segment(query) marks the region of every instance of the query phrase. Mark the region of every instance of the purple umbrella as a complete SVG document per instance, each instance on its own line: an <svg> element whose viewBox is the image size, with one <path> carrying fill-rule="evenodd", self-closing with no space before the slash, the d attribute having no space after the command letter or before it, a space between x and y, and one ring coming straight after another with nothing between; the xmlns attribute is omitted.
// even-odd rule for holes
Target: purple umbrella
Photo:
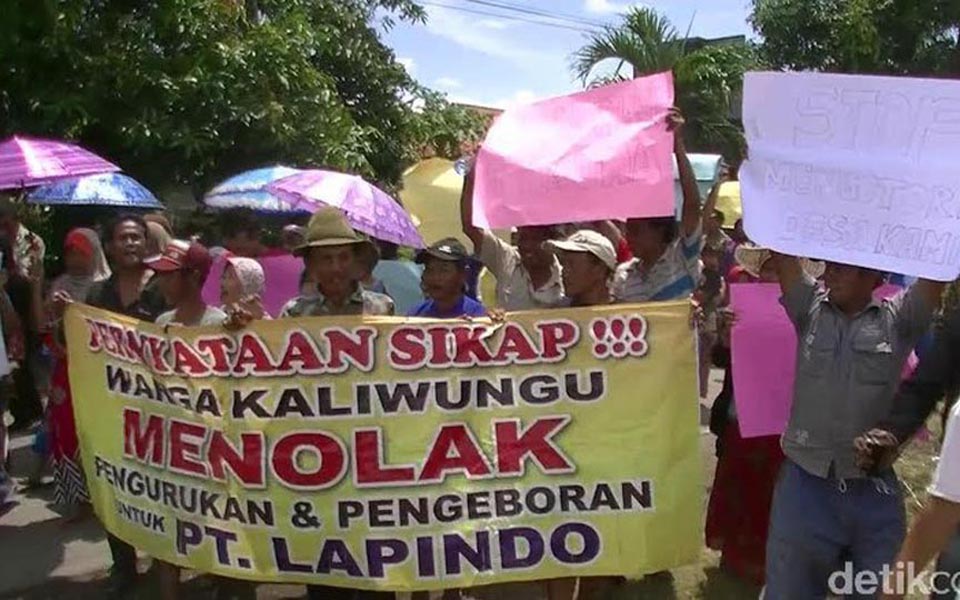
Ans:
<svg viewBox="0 0 960 600"><path fill-rule="evenodd" d="M308 170L280 179L268 185L266 189L289 204L294 209L300 209L312 212L325 205L341 209L354 228L373 237L401 245L423 248L424 242L411 218L399 203L386 193L357 176L322 170Z"/></svg>
<svg viewBox="0 0 960 600"><path fill-rule="evenodd" d="M61 141L14 136L0 143L0 189L15 189L36 186L67 178L121 171L119 167L76 145Z"/></svg>

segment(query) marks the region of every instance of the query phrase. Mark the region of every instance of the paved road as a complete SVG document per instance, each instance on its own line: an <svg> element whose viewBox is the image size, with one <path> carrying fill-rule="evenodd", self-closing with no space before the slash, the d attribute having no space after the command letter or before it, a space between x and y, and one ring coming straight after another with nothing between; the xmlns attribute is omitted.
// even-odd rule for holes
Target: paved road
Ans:
<svg viewBox="0 0 960 600"><path fill-rule="evenodd" d="M0 598L11 598L71 600L102 597L102 578L110 564L109 551L99 524L92 518L79 522L66 522L52 507L52 488L48 486L32 490L20 490L15 497L18 504L0 518ZM37 464L29 446L30 436L15 436L12 441L12 474L20 486L24 485L28 475ZM260 600L302 597L303 588L298 586L259 586L255 596ZM701 446L704 458L705 481L711 482L714 467L713 436L701 426ZM210 597L210 581L200 577L188 584L184 597ZM718 393L721 373L713 372L709 399ZM534 600L534 593L510 594L510 597ZM702 407L701 424L706 425L706 407ZM494 600L502 594L491 593L483 595Z"/></svg>

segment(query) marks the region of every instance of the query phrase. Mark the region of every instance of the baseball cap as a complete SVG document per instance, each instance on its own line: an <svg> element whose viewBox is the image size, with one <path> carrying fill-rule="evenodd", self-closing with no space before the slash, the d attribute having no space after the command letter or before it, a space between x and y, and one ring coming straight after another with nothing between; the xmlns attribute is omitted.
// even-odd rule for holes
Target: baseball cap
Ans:
<svg viewBox="0 0 960 600"><path fill-rule="evenodd" d="M416 261L419 265L425 263L428 258L436 258L445 261L463 263L469 258L469 254L463 244L455 238L445 238L433 244L426 249L419 252Z"/></svg>
<svg viewBox="0 0 960 600"><path fill-rule="evenodd" d="M147 267L159 273L180 271L180 270L197 272L206 277L212 265L212 258L208 249L204 246L196 242L189 242L182 240L173 240L166 247L160 256L144 261Z"/></svg>
<svg viewBox="0 0 960 600"><path fill-rule="evenodd" d="M594 230L580 230L560 241L547 241L548 246L555 251L561 251L587 253L593 254L611 270L616 270L617 264L616 251L609 239Z"/></svg>

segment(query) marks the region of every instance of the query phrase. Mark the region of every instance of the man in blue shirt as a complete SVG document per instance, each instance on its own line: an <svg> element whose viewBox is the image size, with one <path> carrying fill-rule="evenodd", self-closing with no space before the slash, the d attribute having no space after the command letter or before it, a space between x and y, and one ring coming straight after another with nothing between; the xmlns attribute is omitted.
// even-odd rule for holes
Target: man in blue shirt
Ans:
<svg viewBox="0 0 960 600"><path fill-rule="evenodd" d="M468 274L467 267L469 255L462 243L454 238L446 238L421 251L417 257L417 263L424 265L421 286L427 299L409 312L409 316L447 319L468 316L485 316L487 312L483 305L465 295Z"/></svg>

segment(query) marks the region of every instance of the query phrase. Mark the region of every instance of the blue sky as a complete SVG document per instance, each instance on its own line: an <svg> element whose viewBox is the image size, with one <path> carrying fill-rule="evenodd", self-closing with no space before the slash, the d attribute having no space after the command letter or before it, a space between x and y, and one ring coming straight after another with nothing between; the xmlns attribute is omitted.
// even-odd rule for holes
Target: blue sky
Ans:
<svg viewBox="0 0 960 600"><path fill-rule="evenodd" d="M531 10L566 14L574 19L602 23L615 23L618 15L630 2L622 0L422 0L430 17L425 25L399 24L386 34L386 41L395 51L398 58L418 81L430 87L447 93L451 100L502 107L579 90L581 85L571 77L568 58L584 41L586 32L538 25L513 19L546 20L541 17L490 7L489 3L511 5ZM693 19L691 35L711 37L751 33L747 20L749 0L664 0L651 5L667 15L682 34ZM589 25L566 21L552 21L577 29L586 29ZM466 12L455 8L504 15L496 16Z"/></svg>

